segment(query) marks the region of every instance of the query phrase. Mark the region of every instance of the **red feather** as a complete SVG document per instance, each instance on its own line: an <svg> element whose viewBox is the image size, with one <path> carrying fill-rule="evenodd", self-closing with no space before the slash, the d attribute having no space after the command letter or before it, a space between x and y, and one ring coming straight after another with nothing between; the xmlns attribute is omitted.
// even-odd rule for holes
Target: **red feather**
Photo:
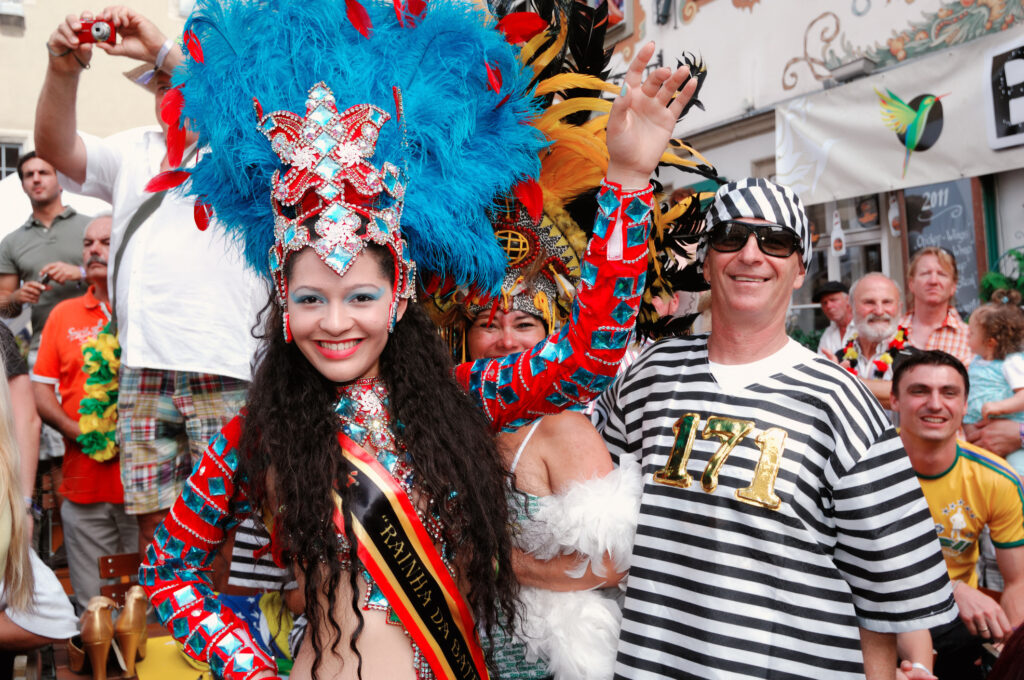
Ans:
<svg viewBox="0 0 1024 680"><path fill-rule="evenodd" d="M393 85L393 96L395 101L396 111L396 122L399 122L401 120L403 109L403 103L401 91L399 87Z"/></svg>
<svg viewBox="0 0 1024 680"><path fill-rule="evenodd" d="M170 189L178 186L185 182L189 177L191 173L187 171L179 170L172 170L160 173L152 178L146 185L144 189L147 192L153 193Z"/></svg>
<svg viewBox="0 0 1024 680"><path fill-rule="evenodd" d="M499 67L496 65L492 68L490 64L485 64L486 69L490 86L496 93L500 93L502 84L502 76Z"/></svg>
<svg viewBox="0 0 1024 680"><path fill-rule="evenodd" d="M184 127L176 124L169 126L167 130L167 159L170 166L177 167L181 165L183 153L185 148L186 135Z"/></svg>
<svg viewBox="0 0 1024 680"><path fill-rule="evenodd" d="M543 193L538 183L532 178L519 182L513 189L513 193L516 198L527 210L531 218L536 222L541 218L543 211Z"/></svg>
<svg viewBox="0 0 1024 680"><path fill-rule="evenodd" d="M162 97L160 107L160 118L169 126L178 126L184 102L184 98L179 85L168 90Z"/></svg>
<svg viewBox="0 0 1024 680"><path fill-rule="evenodd" d="M345 0L348 19L360 34L365 38L369 38L369 34L372 29L372 23L368 13L364 7L356 0Z"/></svg>
<svg viewBox="0 0 1024 680"><path fill-rule="evenodd" d="M200 42L194 33L190 29L183 34L183 41L189 53L196 62L204 63L204 57Z"/></svg>
<svg viewBox="0 0 1024 680"><path fill-rule="evenodd" d="M536 35L547 28L548 25L538 14L531 12L514 12L507 15L497 23L497 29L502 32L509 43L516 44L529 41Z"/></svg>
<svg viewBox="0 0 1024 680"><path fill-rule="evenodd" d="M210 221L212 217L212 208L208 204L202 203L197 201L194 206L194 220L197 227L200 231L205 231L209 226Z"/></svg>
<svg viewBox="0 0 1024 680"><path fill-rule="evenodd" d="M399 25L404 27L403 14L403 8L401 0L393 0L393 3L396 16Z"/></svg>
<svg viewBox="0 0 1024 680"><path fill-rule="evenodd" d="M422 18L422 16L425 12L427 7L425 0L408 0L407 9L410 14L418 18Z"/></svg>
<svg viewBox="0 0 1024 680"><path fill-rule="evenodd" d="M510 96L511 93L505 95L501 101L495 106L495 110L501 107L509 100Z"/></svg>
<svg viewBox="0 0 1024 680"><path fill-rule="evenodd" d="M257 118L261 120L263 117L263 110L261 105L258 100L254 96L253 100L253 104L255 112L256 112Z"/></svg>

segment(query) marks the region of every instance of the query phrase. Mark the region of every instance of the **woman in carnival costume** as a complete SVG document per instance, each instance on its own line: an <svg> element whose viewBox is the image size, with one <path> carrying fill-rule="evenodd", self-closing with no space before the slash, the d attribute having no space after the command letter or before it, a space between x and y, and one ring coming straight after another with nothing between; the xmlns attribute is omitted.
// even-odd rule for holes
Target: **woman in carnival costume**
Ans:
<svg viewBox="0 0 1024 680"><path fill-rule="evenodd" d="M205 227L211 214L242 241L248 261L273 280L262 355L244 413L226 426L207 450L149 549L139 575L161 619L191 657L208 662L216 677L271 678L275 665L210 588L208 569L228 531L246 516L260 516L271 534L274 556L296 572L310 626L291 673L294 678L484 678L489 674L476 633L514 615L515 581L512 573L504 469L489 430L517 426L592 398L606 386L629 335L635 313L614 314L620 304L635 305L645 261L651 199L648 178L693 87L685 70L658 69L642 81L654 45L642 49L610 114L608 177L598 197L604 230L588 246L574 323L523 354L452 369L449 355L425 313L414 304L415 270L482 290L497 288L504 259L485 216L493 198L534 173L543 141L529 123L536 113L517 53L482 10L456 0L371 4L285 0L228 4L200 3L185 29L189 58L164 112L179 110L210 150L187 176L178 170L154 180L154 188L180 181L201 201L196 220Z"/></svg>
<svg viewBox="0 0 1024 680"><path fill-rule="evenodd" d="M507 490L514 527L513 571L521 585L520 610L511 628L493 631L494 664L498 677L520 680L609 680L613 675L620 618L617 584L628 568L642 485L641 472L636 462L615 468L602 438L584 414L566 411L542 417L518 429L510 426L498 435L499 450L515 485ZM481 369L488 361L525 353L570 322L589 231L594 231L595 198L609 164L605 138L607 117L591 113L606 111L611 102L596 97L601 90L615 92L619 89L601 80L609 55L601 48L589 53L579 45L604 45L605 6L596 10L576 1L538 9L550 22L549 28L527 41L522 53L537 55L525 61L534 73L536 97L545 111L535 124L549 142L540 155L541 165L535 196L522 192L499 201L491 211L492 227L510 262L497 295L443 286L428 299L428 309L439 323L457 359L473 359ZM663 274L675 274L674 244L684 229L696 229L700 217L698 197L677 209L655 212L659 235L648 241L647 286L639 284L647 309L648 335L668 324L657 320L652 301L669 283ZM715 177L715 170L696 154L702 163L677 163L701 175ZM687 60L699 87L706 73L700 64ZM613 309L613 316L633 311L640 298ZM668 232L668 222L684 216L688 218ZM665 162L684 161L673 153ZM551 92L561 92L558 101L551 101Z"/></svg>

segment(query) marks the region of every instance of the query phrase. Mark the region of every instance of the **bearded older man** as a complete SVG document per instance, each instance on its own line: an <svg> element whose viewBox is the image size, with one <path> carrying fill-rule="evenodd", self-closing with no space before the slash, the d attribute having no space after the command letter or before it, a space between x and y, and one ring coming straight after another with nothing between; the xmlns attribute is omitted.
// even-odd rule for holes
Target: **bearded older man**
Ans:
<svg viewBox="0 0 1024 680"><path fill-rule="evenodd" d="M880 402L887 408L891 391L892 363L894 352L903 345L899 324L902 306L900 292L894 281L878 272L864 275L854 283L850 293L853 310L854 335L836 357L838 361L861 379Z"/></svg>

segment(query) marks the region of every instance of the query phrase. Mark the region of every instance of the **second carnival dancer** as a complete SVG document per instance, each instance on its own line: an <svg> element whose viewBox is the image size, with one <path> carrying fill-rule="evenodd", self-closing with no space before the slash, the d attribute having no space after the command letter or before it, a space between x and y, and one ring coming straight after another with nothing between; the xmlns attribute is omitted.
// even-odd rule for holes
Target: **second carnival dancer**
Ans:
<svg viewBox="0 0 1024 680"><path fill-rule="evenodd" d="M500 281L502 257L485 217L492 198L533 173L542 140L528 123L535 113L515 51L481 10L454 0L438 0L425 6L290 1L200 4L186 28L187 61L182 79L183 115L210 149L189 175L187 188L242 239L248 261L275 283L265 327L264 351L244 412L212 442L149 549L139 575L161 619L191 657L208 662L216 677L272 678L275 665L210 588L208 569L228 531L246 516L261 515L271 532L275 556L297 572L310 629L290 673L293 678L486 678L488 674L477 633L515 615L504 471L489 430L517 426L591 398L606 386L626 345L635 313L614 314L622 304L636 306L644 268L652 198L648 180L695 85L685 70L657 69L642 79L653 45L640 50L608 120L609 168L598 202L606 229L588 245L574 322L528 352L470 366L453 374L447 351L424 312L414 304L414 267L486 291ZM155 182L173 183L183 177L172 173ZM198 222L205 223L210 212L200 206Z"/></svg>
<svg viewBox="0 0 1024 680"><path fill-rule="evenodd" d="M565 411L498 434L499 450L515 484L507 491L514 523L512 568L519 583L521 609L511 630L495 630L494 669L501 678L524 680L603 680L612 678L620 623L619 586L629 565L642 485L640 466L628 458L616 468L601 436L583 413ZM538 200L532 205L528 198L506 197L491 210L494 232L510 260L498 295L440 288L427 301L428 308L441 326L457 360L502 358L528 350L569 323L588 234L594 227L595 198L608 164L604 124L608 117L585 115L611 104L594 96L600 90L615 92L619 89L593 75L605 72L610 52L574 50L571 45L604 43L605 9L569 2L554 9L549 31L530 40L522 51L540 55L527 61L538 83L535 93L546 110L537 125L549 143L541 154ZM657 285L668 285L661 272L671 271L675 253L663 245L681 232L699 227L699 200L695 196L677 210L653 212L661 238L652 237L651 244L663 267L648 267L644 299L649 301ZM716 171L694 152L695 162L672 154L662 160L711 178ZM699 86L707 71L688 56L687 64ZM685 214L692 218L669 231L665 220ZM553 102L547 92L564 91L563 96ZM633 308L631 302L613 314ZM686 107L695 105L696 93Z"/></svg>

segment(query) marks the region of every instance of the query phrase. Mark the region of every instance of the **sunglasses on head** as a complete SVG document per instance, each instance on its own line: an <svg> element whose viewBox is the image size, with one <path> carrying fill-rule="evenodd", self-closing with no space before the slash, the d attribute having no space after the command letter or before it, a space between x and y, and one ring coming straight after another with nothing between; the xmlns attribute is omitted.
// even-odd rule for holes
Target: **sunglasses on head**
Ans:
<svg viewBox="0 0 1024 680"><path fill-rule="evenodd" d="M708 234L709 244L712 249L724 253L735 252L744 248L751 234L755 235L758 246L762 253L774 257L785 258L802 249L800 237L792 230L787 227L775 224L755 224L734 220L728 220L716 224Z"/></svg>

